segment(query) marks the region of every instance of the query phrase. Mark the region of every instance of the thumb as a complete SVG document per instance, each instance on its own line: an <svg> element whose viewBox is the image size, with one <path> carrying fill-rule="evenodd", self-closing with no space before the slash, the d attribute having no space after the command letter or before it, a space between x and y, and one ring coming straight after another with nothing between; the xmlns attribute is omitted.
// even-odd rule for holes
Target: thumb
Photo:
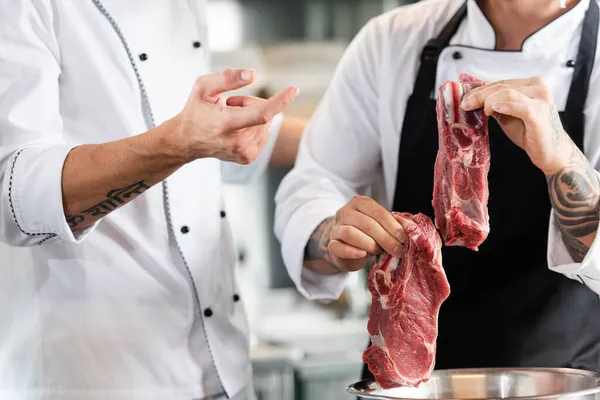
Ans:
<svg viewBox="0 0 600 400"><path fill-rule="evenodd" d="M245 101L252 103L244 107L228 107L225 111L225 115L228 116L230 130L237 130L252 126L263 125L271 122L274 117L285 109L295 98L298 94L298 89L293 86L283 90L276 95L267 100L254 101L246 99ZM240 101L229 98L228 103L235 103Z"/></svg>
<svg viewBox="0 0 600 400"><path fill-rule="evenodd" d="M253 70L239 69L226 69L218 73L201 76L195 80L194 92L203 99L208 101L215 102L218 100L220 95L226 92L242 88L252 83L255 79L255 74Z"/></svg>

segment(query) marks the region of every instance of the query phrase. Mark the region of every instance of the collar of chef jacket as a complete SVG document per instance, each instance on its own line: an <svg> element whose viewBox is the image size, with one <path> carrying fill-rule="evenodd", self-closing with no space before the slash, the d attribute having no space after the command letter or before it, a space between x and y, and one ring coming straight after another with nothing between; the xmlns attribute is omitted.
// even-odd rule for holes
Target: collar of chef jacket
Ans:
<svg viewBox="0 0 600 400"><path fill-rule="evenodd" d="M72 234L64 218L60 185L62 164L70 149L81 143L101 143L139 134L175 115L183 107L196 77L211 71L203 0L135 1L109 0L3 1L0 16L0 170L0 241L20 248L3 246L0 280L0 398L103 399L191 399L227 393L232 398L250 385L247 326L235 281L232 237L223 201L222 180L243 181L261 172L270 156L278 125L272 131L271 141L257 162L245 167L226 165L215 159L202 159L184 166L161 185L157 185L81 234Z"/></svg>

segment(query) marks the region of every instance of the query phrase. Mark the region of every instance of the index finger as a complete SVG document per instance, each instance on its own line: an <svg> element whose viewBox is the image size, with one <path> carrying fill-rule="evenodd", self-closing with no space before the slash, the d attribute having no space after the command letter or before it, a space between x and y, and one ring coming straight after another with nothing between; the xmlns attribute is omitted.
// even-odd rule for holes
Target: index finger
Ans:
<svg viewBox="0 0 600 400"><path fill-rule="evenodd" d="M229 121L228 126L231 130L237 130L252 126L264 125L270 122L275 116L281 112L295 99L299 92L297 88L293 87L289 87L267 100L247 107L234 107L226 109L227 116Z"/></svg>
<svg viewBox="0 0 600 400"><path fill-rule="evenodd" d="M393 216L391 213L375 201L371 201L367 202L361 202L357 204L357 210L373 219L377 222L394 238L400 243L404 244L406 237L403 227Z"/></svg>
<svg viewBox="0 0 600 400"><path fill-rule="evenodd" d="M220 95L226 92L242 88L252 83L256 77L252 70L240 69L226 69L218 73L201 76L195 81L195 90L205 99L214 101Z"/></svg>
<svg viewBox="0 0 600 400"><path fill-rule="evenodd" d="M468 93L467 96L472 93L475 94L480 91L485 90L493 86L499 85L503 85L513 87L532 86L535 82L537 78L521 78L519 79L512 79L500 80L488 83L475 88Z"/></svg>
<svg viewBox="0 0 600 400"><path fill-rule="evenodd" d="M515 90L529 97L535 97L536 93L536 88L528 84L530 81L522 80L513 80L514 83L506 83L507 81L500 81L496 83L485 85L472 90L465 95L461 101L460 106L464 111L470 111L478 109L484 106L487 98L496 93L504 90L511 89Z"/></svg>

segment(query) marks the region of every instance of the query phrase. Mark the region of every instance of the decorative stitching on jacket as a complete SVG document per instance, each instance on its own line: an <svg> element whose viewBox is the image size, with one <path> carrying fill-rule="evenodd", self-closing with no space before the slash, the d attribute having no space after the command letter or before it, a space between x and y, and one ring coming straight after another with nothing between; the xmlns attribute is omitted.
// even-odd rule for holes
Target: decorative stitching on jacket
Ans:
<svg viewBox="0 0 600 400"><path fill-rule="evenodd" d="M37 245L41 245L45 242L58 236L55 234L50 234L50 235L37 243Z"/></svg>
<svg viewBox="0 0 600 400"><path fill-rule="evenodd" d="M20 155L25 149L19 150L14 158L11 169L9 180L8 196L9 200L9 204L15 224L22 233L29 236L34 236L51 235L56 236L56 234L47 232L37 233L33 233L25 231L21 226L18 221L16 215L13 204L12 195L12 188L14 171L17 159ZM47 238L37 244L41 244L49 238Z"/></svg>
<svg viewBox="0 0 600 400"><path fill-rule="evenodd" d="M129 46L124 35L116 22L112 16L106 9L100 0L91 0L112 26L123 45L135 74L151 125L155 128L156 124L148 95L140 73ZM198 308L198 315L200 319L207 347L221 387L226 398L230 398L225 389L217 367L211 345L208 339L207 333L202 312L202 308L194 278L175 235L174 235L176 247L190 279L192 288L195 296ZM163 195L163 201L166 212L167 223L171 231L174 232L174 229L170 214L168 188L166 180L162 181Z"/></svg>

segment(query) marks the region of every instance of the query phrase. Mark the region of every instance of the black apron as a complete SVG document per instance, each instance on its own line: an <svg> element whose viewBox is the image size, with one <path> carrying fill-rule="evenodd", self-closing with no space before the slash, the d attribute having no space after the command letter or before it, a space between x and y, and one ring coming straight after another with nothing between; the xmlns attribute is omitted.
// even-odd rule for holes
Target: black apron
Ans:
<svg viewBox="0 0 600 400"><path fill-rule="evenodd" d="M525 152L512 143L499 127L494 118L489 119L491 167L489 174L489 200L490 234L477 252L457 247L442 247L443 265L451 287L450 297L441 305L435 369L489 367L569 367L600 371L600 297L581 283L549 270L547 262L547 240L551 208L545 176L531 162ZM466 14L466 3L453 17L437 38L429 41L421 56L421 64L412 95L409 99L401 135L397 184L392 210L413 213L423 212L434 220L432 201L435 157L438 149L438 135L435 100L431 98L435 85L438 57L455 33ZM559 113L564 127L579 148L583 149L584 123L583 111L597 44L599 11L595 0L591 0L584 21L582 35L565 112ZM366 366L363 370L363 378L372 378Z"/></svg>

